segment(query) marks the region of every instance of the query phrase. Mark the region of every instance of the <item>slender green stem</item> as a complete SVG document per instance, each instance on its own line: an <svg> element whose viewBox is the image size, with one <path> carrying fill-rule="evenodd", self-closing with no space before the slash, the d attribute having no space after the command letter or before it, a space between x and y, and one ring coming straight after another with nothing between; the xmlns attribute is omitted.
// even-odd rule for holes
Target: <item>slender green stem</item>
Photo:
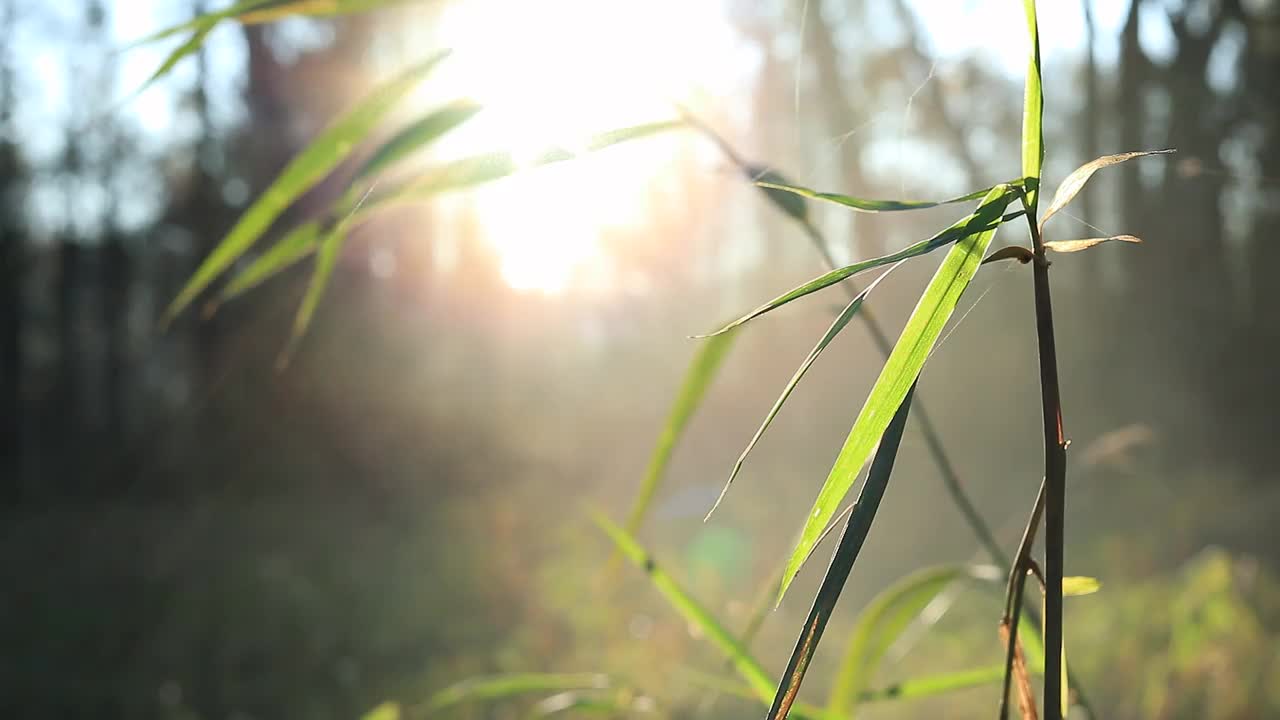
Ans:
<svg viewBox="0 0 1280 720"><path fill-rule="evenodd" d="M1062 720L1062 657L1063 637L1062 614L1062 587L1064 552L1066 448L1063 426L1051 297L1044 243L1024 192L1023 199L1035 257L1033 264L1033 283L1041 384L1045 464L1045 522L1046 528L1045 557L1045 652L1044 709L1046 720Z"/></svg>

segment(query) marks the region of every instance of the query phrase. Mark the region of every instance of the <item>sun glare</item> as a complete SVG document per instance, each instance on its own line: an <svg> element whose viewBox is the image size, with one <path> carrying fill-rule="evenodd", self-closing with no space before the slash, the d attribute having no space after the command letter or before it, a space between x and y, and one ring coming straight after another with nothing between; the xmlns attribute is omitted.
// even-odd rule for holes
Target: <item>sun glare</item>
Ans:
<svg viewBox="0 0 1280 720"><path fill-rule="evenodd" d="M675 117L674 102L707 103L704 87L724 86L724 77L731 74L733 36L718 2L675 0L628 3L605 0L463 0L450 5L439 18L439 38L455 51L443 71L452 90L477 100L486 108L459 135L473 152L509 149L519 162L553 145L575 149L591 134ZM516 176L475 194L479 223L485 239L498 252L503 278L515 289L558 293L575 286L575 276L602 259L601 234L611 226L637 226L643 222L644 190L658 179L684 145L666 138L641 140L645 153L619 148Z"/></svg>

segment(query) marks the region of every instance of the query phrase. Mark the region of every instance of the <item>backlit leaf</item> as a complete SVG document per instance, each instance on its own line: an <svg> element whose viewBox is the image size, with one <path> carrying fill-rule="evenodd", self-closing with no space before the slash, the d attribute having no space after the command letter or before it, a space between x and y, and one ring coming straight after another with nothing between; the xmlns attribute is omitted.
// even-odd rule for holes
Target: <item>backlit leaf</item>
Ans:
<svg viewBox="0 0 1280 720"><path fill-rule="evenodd" d="M735 463L721 493L708 513L707 518L715 511L742 467L746 458L775 418L783 405L821 353L847 325L858 311L869 294L896 266L895 265L864 289L841 311L828 329L798 368ZM711 341L724 336L716 335Z"/></svg>
<svg viewBox="0 0 1280 720"><path fill-rule="evenodd" d="M784 579L780 599L853 484L858 473L912 387L965 289L975 274L990 244L1002 215L1012 196L1009 186L999 186L991 191L961 230L968 230L949 252L922 295L861 410L808 518L799 543L792 553Z"/></svg>
<svg viewBox="0 0 1280 720"><path fill-rule="evenodd" d="M1094 173L1101 169L1136 158L1152 155L1174 153L1175 149L1160 149L1162 150L1128 152L1100 157L1076 169L1058 187L1049 206L1040 222L1040 227L1043 228L1048 219L1058 212L1075 198Z"/></svg>
<svg viewBox="0 0 1280 720"><path fill-rule="evenodd" d="M977 210L932 237L909 246L897 252L842 267L824 274L766 303L728 324L710 333L695 337L710 337L738 326L799 298L826 288L864 271L908 259L925 254L962 238L970 237L985 231L994 231L1000 224L1017 215L1002 216L1000 212L992 212L992 208L998 205L1001 211L1007 206L1011 191L1010 186L998 186L990 192Z"/></svg>
<svg viewBox="0 0 1280 720"><path fill-rule="evenodd" d="M361 716L361 720L400 720L402 713L399 704L392 702L386 702L379 705Z"/></svg>
<svg viewBox="0 0 1280 720"><path fill-rule="evenodd" d="M1025 80L1022 132L1022 171L1025 188L1027 210L1034 218L1038 204L1038 193L1040 187L1044 154L1043 129L1043 101L1041 56L1038 35L1038 24L1035 0L1023 0L1031 48Z"/></svg>
<svg viewBox="0 0 1280 720"><path fill-rule="evenodd" d="M1106 242L1114 241L1128 243L1142 243L1141 239L1132 235L1114 235L1116 236L1081 239L1075 240L1047 241L1043 243L1047 250L1064 253L1078 252Z"/></svg>
<svg viewBox="0 0 1280 720"><path fill-rule="evenodd" d="M1067 576L1063 578L1063 596L1081 596L1091 594L1097 592L1100 588L1100 581L1096 578L1084 576Z"/></svg>
<svg viewBox="0 0 1280 720"><path fill-rule="evenodd" d="M353 184L370 177L417 151L423 149L436 139L470 119L481 110L481 106L468 100L458 100L430 113L402 129L379 147L368 159L352 179Z"/></svg>
<svg viewBox="0 0 1280 720"><path fill-rule="evenodd" d="M452 685L433 694L421 708L429 716L443 709L461 704L495 700L521 694L576 690L601 689L610 687L611 683L609 676L597 673L514 673L471 678Z"/></svg>
<svg viewBox="0 0 1280 720"><path fill-rule="evenodd" d="M892 472L910 408L913 385L894 414L870 468L867 479L847 523L777 689L767 720L785 720L797 698L804 677L845 584L868 534Z"/></svg>
<svg viewBox="0 0 1280 720"><path fill-rule="evenodd" d="M225 270L250 248L253 244L292 203L295 199L316 183L352 152L356 144L366 137L374 127L447 53L441 52L401 73L369 94L355 107L336 120L291 161L277 178L245 212L228 234L202 263L164 313L163 323L168 324Z"/></svg>
<svg viewBox="0 0 1280 720"><path fill-rule="evenodd" d="M901 211L934 208L944 205L981 199L991 191L991 187L986 188L953 198L937 201L918 201L867 199L832 193L819 192L803 187L763 178L755 183L761 187L795 194L808 198L830 202L859 211L873 213Z"/></svg>
<svg viewBox="0 0 1280 720"><path fill-rule="evenodd" d="M833 716L847 718L852 715L854 707L873 678L885 653L911 622L940 592L957 579L966 576L967 570L959 565L920 571L899 581L878 595L858 618L832 688L827 709Z"/></svg>
<svg viewBox="0 0 1280 720"><path fill-rule="evenodd" d="M591 517L597 526L607 534L622 554L647 574L655 587L690 625L696 626L724 655L732 661L736 670L748 683L758 698L767 703L773 695L773 684L761 665L753 658L742 644L719 623L712 614L689 595L664 571L656 563L644 548L624 529L615 524L602 514L592 512Z"/></svg>
<svg viewBox="0 0 1280 720"><path fill-rule="evenodd" d="M737 333L727 333L713 338L698 349L685 373L684 379L653 450L636 498L627 516L626 527L629 533L637 533L664 477L672 454L689 421L698 407L732 345Z"/></svg>

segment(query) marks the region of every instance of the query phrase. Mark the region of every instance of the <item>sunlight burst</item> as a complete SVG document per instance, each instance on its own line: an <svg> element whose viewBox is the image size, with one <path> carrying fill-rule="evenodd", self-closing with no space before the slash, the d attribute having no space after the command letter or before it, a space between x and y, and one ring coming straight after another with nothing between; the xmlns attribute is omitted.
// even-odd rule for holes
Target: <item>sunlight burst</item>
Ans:
<svg viewBox="0 0 1280 720"><path fill-rule="evenodd" d="M731 73L733 37L718 3L663 0L635 4L582 0L550 0L534 3L499 0L470 0L449 6L440 19L440 38L455 51L446 68L454 90L478 100L486 109L460 134L475 152L509 148L517 160L530 158L553 145L576 150L590 134L675 117L674 102L706 101L699 89ZM475 195L483 235L498 253L503 277L512 288L557 293L575 285L575 275L602 258L601 235L608 228L642 224L645 191L669 165L682 145L661 136L619 148L511 178Z"/></svg>

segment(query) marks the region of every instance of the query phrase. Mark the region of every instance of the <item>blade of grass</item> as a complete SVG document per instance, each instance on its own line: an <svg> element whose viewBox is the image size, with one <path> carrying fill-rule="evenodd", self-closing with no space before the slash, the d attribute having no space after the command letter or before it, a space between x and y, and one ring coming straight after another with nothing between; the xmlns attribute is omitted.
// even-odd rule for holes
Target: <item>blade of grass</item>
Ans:
<svg viewBox="0 0 1280 720"><path fill-rule="evenodd" d="M1039 228L1043 229L1049 218L1058 212L1075 198L1092 176L1098 170L1136 158L1153 155L1174 153L1175 149L1160 149L1162 150L1128 152L1100 157L1074 170L1058 187L1048 208L1039 223Z"/></svg>
<svg viewBox="0 0 1280 720"><path fill-rule="evenodd" d="M967 575L967 569L962 566L948 566L923 570L906 577L879 594L863 612L857 620L830 694L827 709L833 717L850 718L859 699L872 678L886 652L910 623L935 596L954 581Z"/></svg>
<svg viewBox="0 0 1280 720"><path fill-rule="evenodd" d="M205 39L218 23L218 19L208 19L196 24L187 40L172 50L158 68L139 86L118 104L122 106L127 104L140 95L172 70L183 59L197 52L203 44Z"/></svg>
<svg viewBox="0 0 1280 720"><path fill-rule="evenodd" d="M349 154L353 149L391 109L401 99L437 64L447 56L448 52L441 52L401 73L366 96L358 105L336 120L291 161L276 179L246 211L227 235L202 263L164 313L161 324L167 325L198 295L249 248L296 198L322 178Z"/></svg>
<svg viewBox="0 0 1280 720"><path fill-rule="evenodd" d="M727 657L733 661L735 669L752 688L758 698L767 703L773 694L773 684L760 664L733 635L720 624L710 612L693 598L669 575L658 567L651 555L624 529L611 521L601 513L593 512L589 515L595 524L608 535L620 552L635 565L644 571L656 588L688 623L699 628L708 639Z"/></svg>
<svg viewBox="0 0 1280 720"><path fill-rule="evenodd" d="M650 456L649 462L635 500L628 514L625 527L629 533L637 533L665 476L672 454L689 421L700 404L736 337L736 333L726 333L710 340L699 348L685 373L684 379L659 437Z"/></svg>
<svg viewBox="0 0 1280 720"><path fill-rule="evenodd" d="M394 702L384 702L362 715L360 720L400 720L402 713L400 705Z"/></svg>
<svg viewBox="0 0 1280 720"><path fill-rule="evenodd" d="M240 14L237 19L240 23L248 25L269 23L295 16L324 17L333 17L370 11L383 7L403 3L408 0L293 0L257 10Z"/></svg>
<svg viewBox="0 0 1280 720"><path fill-rule="evenodd" d="M197 30L207 25L212 26L223 20L242 14L269 4L278 0L243 0L218 11L209 12L192 19L169 26L134 40L125 45L121 50L125 51L187 32Z"/></svg>
<svg viewBox="0 0 1280 720"><path fill-rule="evenodd" d="M320 239L316 265L301 304L295 316L290 338L277 359L276 368L281 370L287 367L299 343L305 334L331 278L338 257L347 238L347 222L344 221L332 228Z"/></svg>
<svg viewBox="0 0 1280 720"><path fill-rule="evenodd" d="M480 105L468 100L456 100L428 114L402 129L379 147L365 162L353 177L353 189L361 181L371 177L415 152L423 149L438 138L469 120L482 109Z"/></svg>
<svg viewBox="0 0 1280 720"><path fill-rule="evenodd" d="M1000 682L1004 668L998 665L950 673L937 674L903 681L877 689L860 691L857 702L864 703L883 701L919 699Z"/></svg>
<svg viewBox="0 0 1280 720"><path fill-rule="evenodd" d="M1063 578L1063 592L1064 596L1082 596L1095 593L1100 590L1101 584L1097 578L1082 576L1068 576Z"/></svg>
<svg viewBox="0 0 1280 720"><path fill-rule="evenodd" d="M299 15L326 17L371 10L381 6L395 4L406 0L295 0L291 1L273 0L243 0L220 10L206 13L195 18L166 27L129 42L121 50L126 51L208 25L212 26L224 20L233 19L243 24L249 25L273 22L288 16Z"/></svg>
<svg viewBox="0 0 1280 720"><path fill-rule="evenodd" d="M992 239L1004 209L1012 198L1008 186L999 186L990 192L971 218L970 224L976 229L952 248L922 295L861 410L806 522L800 542L793 551L779 596L780 601L818 537L853 484L857 474L888 426L892 415L898 408L914 383L947 321L953 313L961 295L975 274Z"/></svg>
<svg viewBox="0 0 1280 720"><path fill-rule="evenodd" d="M339 222L336 217L345 216L348 230L354 229L378 211L396 206L422 202L442 193L461 190L503 178L520 170L508 152L498 152L464 158L426 171L379 192L371 192L367 185L363 194L350 191L325 219L309 221L295 228L247 267L234 275L221 292L216 303L207 312L258 285L314 252L327 225ZM625 128L596 135L588 141L588 150L595 150L679 127L680 123L666 122ZM353 184L352 191L360 189L362 184Z"/></svg>
<svg viewBox="0 0 1280 720"><path fill-rule="evenodd" d="M1041 178L1044 155L1043 128L1043 98L1040 50L1035 0L1023 0L1031 48L1024 86L1024 96L1021 163L1026 201L1027 212L1034 218L1038 208L1038 194Z"/></svg>
<svg viewBox="0 0 1280 720"><path fill-rule="evenodd" d="M858 698L858 703L867 703L921 699L1000 682L1004 669L997 665L947 673L942 673L913 678L881 687L862 691ZM681 676L695 684L746 700L759 700L749 687L728 679L690 669L681 671ZM834 716L818 706L797 701L793 706L792 716L832 720L839 720L839 716Z"/></svg>
<svg viewBox="0 0 1280 720"><path fill-rule="evenodd" d="M709 337L725 332L797 299L826 288L864 271L919 256L930 252L960 239L972 237L987 231L994 232L995 228L1005 221L1000 212L991 213L991 209L997 205L1002 209L1008 204L1011 191L1009 186L998 186L990 192L977 210L932 237L909 246L897 252L842 267L824 274L760 306L730 323L712 332L695 337Z"/></svg>
<svg viewBox="0 0 1280 720"><path fill-rule="evenodd" d="M296 227L279 240L266 252L257 257L248 265L234 275L221 289L217 299L206 306L205 314L210 315L215 312L218 306L256 287L266 280L306 257L314 251L324 233L321 221L312 220Z"/></svg>
<svg viewBox="0 0 1280 720"><path fill-rule="evenodd" d="M933 208L945 205L981 199L989 193L994 186L975 191L958 197L936 201L920 201L868 199L833 193L819 192L792 184L761 179L755 182L758 186L794 194L807 198L830 202L862 212L875 213L915 210Z"/></svg>
<svg viewBox="0 0 1280 720"><path fill-rule="evenodd" d="M430 716L446 708L466 703L490 701L527 693L599 689L609 688L612 682L607 675L596 673L513 673L507 674L468 678L436 692L425 702L411 709L409 714L414 717Z"/></svg>
<svg viewBox="0 0 1280 720"><path fill-rule="evenodd" d="M837 316L831 325L798 368L735 463L721 493L704 519L709 519L724 498L743 465L747 456L755 446L781 409L783 405L821 353L848 324L861 307L869 293L898 265L894 265L851 300Z"/></svg>
<svg viewBox="0 0 1280 720"><path fill-rule="evenodd" d="M797 698L804 677L840 595L869 532L891 475L910 409L914 383L906 393L884 433L860 495L850 516L801 632L773 699L767 720L785 720Z"/></svg>
<svg viewBox="0 0 1280 720"><path fill-rule="evenodd" d="M631 691L624 690L603 697L572 691L562 692L539 701L533 708L533 717L545 717L567 712L578 714L597 714L612 717L627 717L637 714L648 714L654 711L652 700L643 696L637 696Z"/></svg>

